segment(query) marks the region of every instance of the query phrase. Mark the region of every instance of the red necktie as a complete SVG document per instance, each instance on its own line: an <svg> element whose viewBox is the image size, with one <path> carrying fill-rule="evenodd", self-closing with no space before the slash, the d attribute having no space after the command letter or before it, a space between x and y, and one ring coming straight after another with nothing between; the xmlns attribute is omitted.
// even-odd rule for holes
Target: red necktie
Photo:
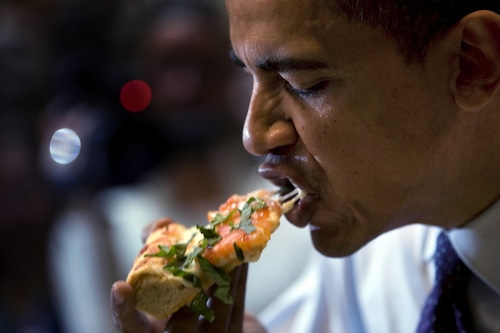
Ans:
<svg viewBox="0 0 500 333"><path fill-rule="evenodd" d="M435 256L436 272L435 284L432 291L428 297L424 307L418 328L417 333L435 333L442 332L450 333L461 332L459 333L473 332L469 309L467 301L466 292L467 283L470 279L470 271L459 258L454 250L446 233L442 232L438 238Z"/></svg>

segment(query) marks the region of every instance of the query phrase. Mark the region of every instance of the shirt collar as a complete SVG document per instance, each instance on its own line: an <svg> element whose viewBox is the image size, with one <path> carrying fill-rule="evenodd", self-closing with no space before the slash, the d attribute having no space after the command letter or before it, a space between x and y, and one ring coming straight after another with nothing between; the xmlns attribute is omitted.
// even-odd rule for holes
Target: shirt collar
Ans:
<svg viewBox="0 0 500 333"><path fill-rule="evenodd" d="M426 226L425 235L422 239L422 254L424 262L429 264L433 262L435 253L436 251L437 239L439 235L443 230L441 227L433 226Z"/></svg>
<svg viewBox="0 0 500 333"><path fill-rule="evenodd" d="M452 229L448 232L451 242L458 255L462 260L475 274L479 278L493 289L498 294L500 294L500 261L499 257L500 249L500 243L499 239L500 233L500 200L497 200L494 204L465 226L460 228Z"/></svg>

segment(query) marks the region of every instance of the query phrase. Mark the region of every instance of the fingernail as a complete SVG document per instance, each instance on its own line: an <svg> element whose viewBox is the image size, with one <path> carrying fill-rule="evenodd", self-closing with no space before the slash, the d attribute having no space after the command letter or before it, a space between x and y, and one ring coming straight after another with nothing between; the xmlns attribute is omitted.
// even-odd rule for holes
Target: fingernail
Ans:
<svg viewBox="0 0 500 333"><path fill-rule="evenodd" d="M113 287L112 295L113 299L113 303L116 305L120 306L124 304L125 302L125 298L118 292L117 292L115 287Z"/></svg>

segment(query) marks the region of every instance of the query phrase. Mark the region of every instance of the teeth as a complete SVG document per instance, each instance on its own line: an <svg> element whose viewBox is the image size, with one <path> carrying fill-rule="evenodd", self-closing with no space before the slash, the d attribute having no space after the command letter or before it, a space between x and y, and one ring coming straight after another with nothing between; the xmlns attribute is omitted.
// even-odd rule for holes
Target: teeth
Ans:
<svg viewBox="0 0 500 333"><path fill-rule="evenodd" d="M298 188L295 188L295 189L285 194L279 196L278 200L281 204L282 208L282 213L284 214L291 210L295 203L296 202L300 199L304 198L307 194L308 193Z"/></svg>

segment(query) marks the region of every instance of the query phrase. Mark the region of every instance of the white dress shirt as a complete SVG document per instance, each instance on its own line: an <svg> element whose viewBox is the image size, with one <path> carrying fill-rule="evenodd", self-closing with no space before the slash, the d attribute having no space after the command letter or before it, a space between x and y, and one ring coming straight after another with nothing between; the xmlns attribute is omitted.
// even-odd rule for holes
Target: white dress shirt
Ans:
<svg viewBox="0 0 500 333"><path fill-rule="evenodd" d="M274 302L259 314L259 318L271 333L410 333L415 332L424 302L432 287L435 273L433 257L437 237L442 230L439 228L420 225L411 225L387 233L378 237L352 256L338 259L327 258L315 253L311 255L309 266L305 267L303 275ZM448 231L451 241L459 256L474 273L468 292L472 311L477 332L500 332L500 200L463 228Z"/></svg>

